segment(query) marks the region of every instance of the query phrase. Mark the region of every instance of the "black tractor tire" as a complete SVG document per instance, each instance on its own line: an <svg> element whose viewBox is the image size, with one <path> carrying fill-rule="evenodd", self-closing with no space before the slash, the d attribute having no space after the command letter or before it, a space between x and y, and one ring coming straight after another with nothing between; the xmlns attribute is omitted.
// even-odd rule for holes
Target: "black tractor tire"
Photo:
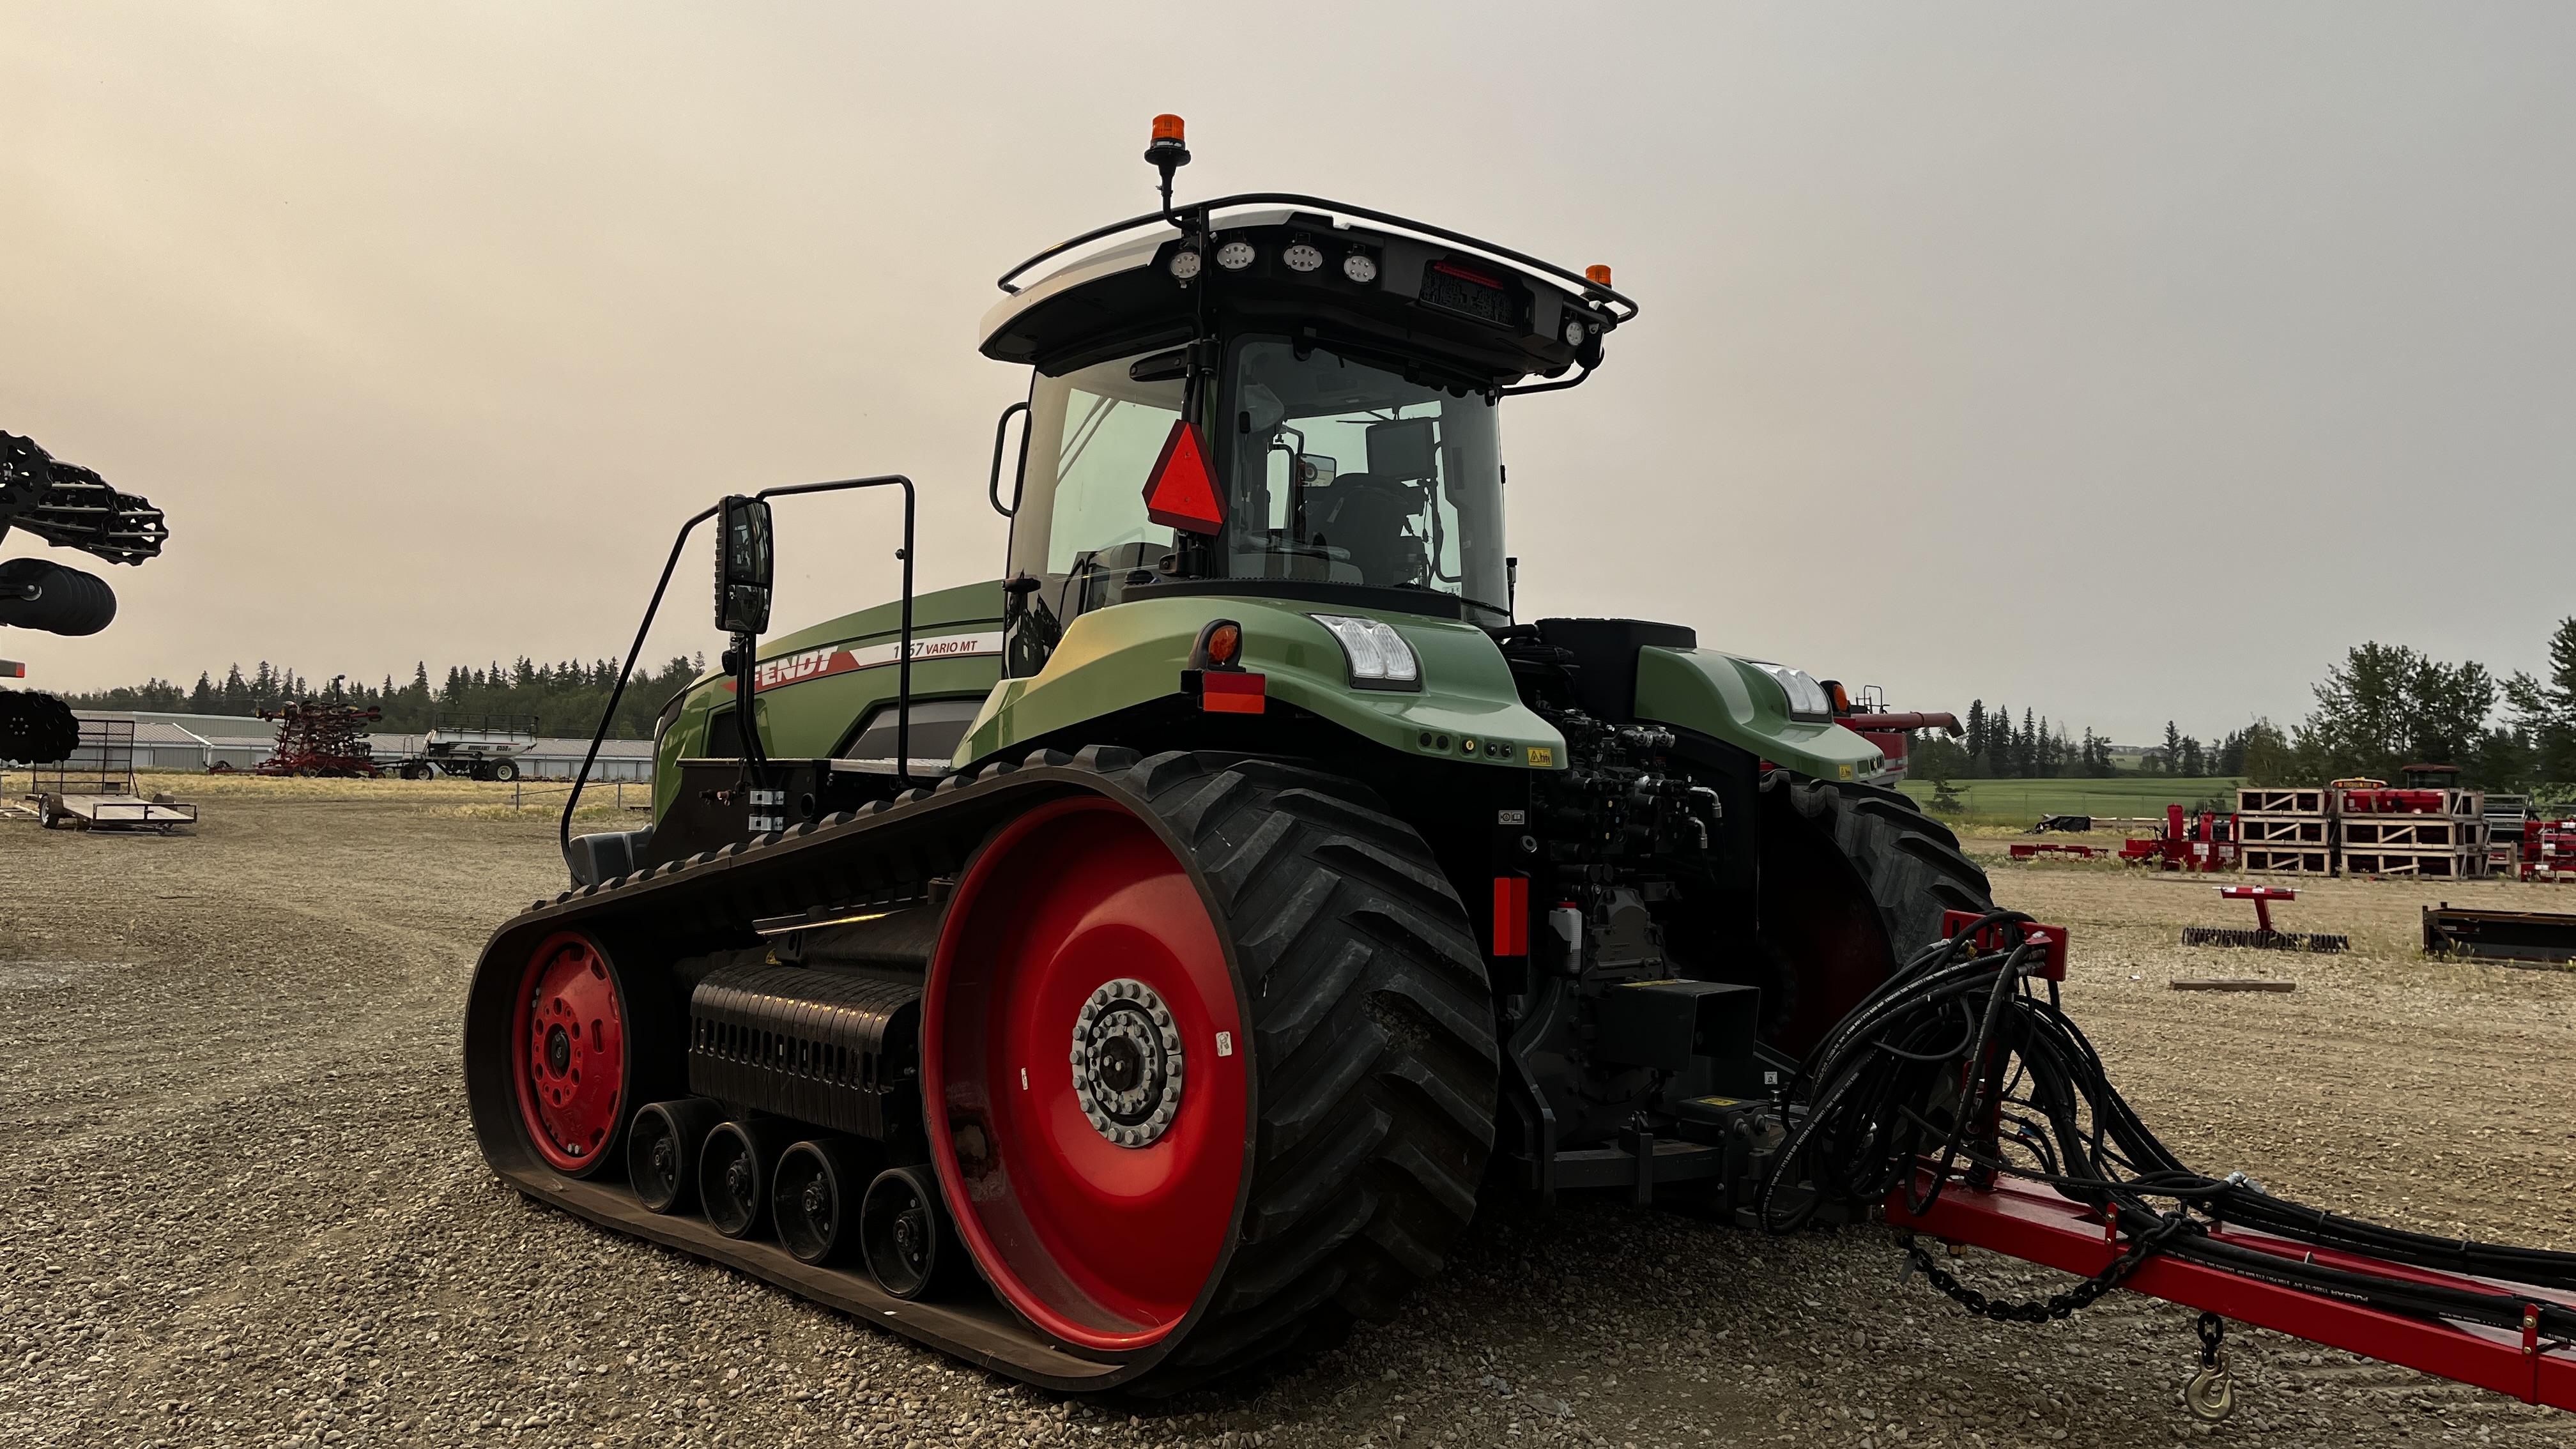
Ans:
<svg viewBox="0 0 2576 1449"><path fill-rule="evenodd" d="M491 778L500 782L515 782L519 777L518 767L513 761L504 760L495 763L491 768Z"/></svg>
<svg viewBox="0 0 2576 1449"><path fill-rule="evenodd" d="M1252 1126L1231 1233L1178 1336L1124 1392L1159 1398L1272 1357L1330 1343L1354 1318L1385 1319L1414 1285L1434 1273L1473 1213L1493 1141L1499 1064L1492 1000L1478 941L1460 900L1421 837L1361 784L1271 761L1174 752L1137 761L1119 780L1144 801L1204 880L1216 930L1229 940L1247 1025Z"/></svg>
<svg viewBox="0 0 2576 1449"><path fill-rule="evenodd" d="M1801 1055L1900 962L1940 936L1945 911L1986 912L1994 907L1986 873L1963 853L1954 833L1896 790L1871 785L1814 780L1775 769L1760 784L1761 885L1759 947L1765 966L1764 1038L1782 1050Z"/></svg>
<svg viewBox="0 0 2576 1449"><path fill-rule="evenodd" d="M0 759L31 765L57 763L68 759L80 745L79 722L68 705L58 697L33 691L0 690Z"/></svg>
<svg viewBox="0 0 2576 1449"><path fill-rule="evenodd" d="M1241 1244L1228 1264L1210 1315L1139 1390L1176 1390L1301 1344L1331 1339L1354 1317L1383 1321L1415 1284L1432 1275L1472 1216L1494 1138L1500 1061L1482 952L1463 906L1421 837L1357 783L1262 761L1245 761L1192 780L1157 781L1157 803L1181 794L1197 823L1197 853L1231 890L1231 925L1253 1000L1260 1120Z"/></svg>

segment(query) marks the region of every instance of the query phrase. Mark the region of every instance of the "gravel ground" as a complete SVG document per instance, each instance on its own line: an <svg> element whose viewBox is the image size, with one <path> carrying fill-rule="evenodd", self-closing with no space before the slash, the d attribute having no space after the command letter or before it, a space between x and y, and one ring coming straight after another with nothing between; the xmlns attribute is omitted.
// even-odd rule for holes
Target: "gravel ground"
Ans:
<svg viewBox="0 0 2576 1449"><path fill-rule="evenodd" d="M1023 1389L749 1281L525 1203L482 1170L463 1115L456 1021L466 970L490 925L556 879L550 832L536 821L310 791L290 799L229 792L193 839L95 838L0 824L0 1054L19 1100L0 1130L0 1441L124 1445L438 1444L1447 1445L2139 1445L2195 1438L2317 1446L2425 1441L2576 1445L2576 1419L2252 1330L2233 1331L2241 1410L2216 1431L2194 1427L2175 1398L2196 1359L2189 1312L2120 1293L2068 1323L2012 1328L1969 1319L1918 1280L1899 1286L1893 1245L1876 1227L1766 1240L1680 1214L1576 1203L1546 1219L1495 1211L1401 1316L1282 1376L1154 1405L1076 1401ZM2283 928L2349 931L2358 949L2344 958L2191 950L2172 944L2181 923L2236 924L2205 884L2076 867L1997 868L2001 897L2075 932L2070 999L2125 1090L2179 1152L2211 1168L2249 1167L2275 1190L2402 1224L2566 1247L2576 1178L2576 1083L2542 1066L2565 1059L2576 978L2416 959L2413 913L2430 898L2547 902L2545 888L2325 882L2283 913ZM2039 1296L2067 1280L1976 1253L1959 1270L1989 1291ZM2174 994L2172 976L2273 974L2298 982L2291 995Z"/></svg>

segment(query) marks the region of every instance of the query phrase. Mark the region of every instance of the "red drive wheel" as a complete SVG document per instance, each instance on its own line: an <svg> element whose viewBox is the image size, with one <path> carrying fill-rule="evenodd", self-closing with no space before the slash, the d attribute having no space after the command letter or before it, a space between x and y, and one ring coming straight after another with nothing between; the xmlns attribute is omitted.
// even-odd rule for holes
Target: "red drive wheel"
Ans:
<svg viewBox="0 0 2576 1449"><path fill-rule="evenodd" d="M590 1176L606 1158L626 1110L626 1030L615 972L608 957L588 935L561 931L545 940L533 953L523 975L515 1012L512 1062L522 1123L531 1144L550 1166L569 1176Z"/></svg>
<svg viewBox="0 0 2576 1449"><path fill-rule="evenodd" d="M1080 798L1050 803L1011 823L986 846L959 884L929 981L923 1031L924 1091L935 1166L965 1244L993 1286L1034 1326L1073 1346L1108 1351L1143 1349L1165 1338L1197 1303L1221 1264L1244 1185L1250 1132L1249 1054L1236 984L1208 907L1170 850L1134 815L1106 799Z"/></svg>

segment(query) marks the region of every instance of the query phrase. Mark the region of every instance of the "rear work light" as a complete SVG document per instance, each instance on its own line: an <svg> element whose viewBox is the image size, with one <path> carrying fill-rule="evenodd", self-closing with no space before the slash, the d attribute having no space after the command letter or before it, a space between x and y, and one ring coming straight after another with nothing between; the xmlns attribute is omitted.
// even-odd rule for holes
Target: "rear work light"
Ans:
<svg viewBox="0 0 2576 1449"><path fill-rule="evenodd" d="M1362 689L1419 690L1422 686L1418 662L1408 643L1389 623L1366 617L1318 614L1310 616L1332 633L1344 652L1351 684Z"/></svg>

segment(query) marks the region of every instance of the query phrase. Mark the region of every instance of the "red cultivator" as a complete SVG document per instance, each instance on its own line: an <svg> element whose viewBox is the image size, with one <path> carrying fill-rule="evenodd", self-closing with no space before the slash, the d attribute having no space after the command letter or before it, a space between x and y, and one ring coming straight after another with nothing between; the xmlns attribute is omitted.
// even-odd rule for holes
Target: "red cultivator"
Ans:
<svg viewBox="0 0 2576 1449"><path fill-rule="evenodd" d="M253 770L256 774L278 776L375 777L378 773L363 726L382 719L382 708L328 705L309 700L259 711L259 718L279 722L278 738L271 757Z"/></svg>

